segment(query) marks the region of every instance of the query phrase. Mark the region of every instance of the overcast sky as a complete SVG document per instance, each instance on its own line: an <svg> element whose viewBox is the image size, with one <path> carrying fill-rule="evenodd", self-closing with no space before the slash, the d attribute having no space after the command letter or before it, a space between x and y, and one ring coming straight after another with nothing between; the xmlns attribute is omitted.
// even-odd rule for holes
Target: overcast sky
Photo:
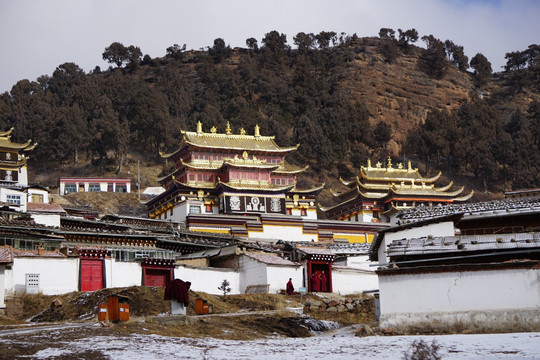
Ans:
<svg viewBox="0 0 540 360"><path fill-rule="evenodd" d="M186 44L187 49L198 49L213 45L215 38L221 38L232 47L246 47L245 40L254 36L260 43L265 34L273 30L286 34L289 45L293 45L293 38L298 32L315 33L326 31L344 32L349 35L356 33L359 37L376 36L381 27L408 29L416 28L420 36L432 34L443 41L449 39L463 47L470 60L479 51L487 57L496 72L505 64L505 52L524 50L529 44L540 43L540 1L534 0L285 0L190 0L0 0L0 93L7 91L19 80L26 79L33 81L43 74L51 75L57 66L72 61L88 72L96 66L106 69L109 65L101 59L105 48L115 41L140 47L143 53L155 57L165 56L167 46Z"/></svg>

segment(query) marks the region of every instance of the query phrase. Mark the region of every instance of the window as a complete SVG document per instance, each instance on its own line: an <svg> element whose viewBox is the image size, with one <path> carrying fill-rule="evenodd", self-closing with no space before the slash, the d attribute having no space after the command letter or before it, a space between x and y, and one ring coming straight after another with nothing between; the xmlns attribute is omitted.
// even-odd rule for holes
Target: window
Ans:
<svg viewBox="0 0 540 360"><path fill-rule="evenodd" d="M200 214L201 212L200 206L190 205L189 209L189 213L192 214Z"/></svg>
<svg viewBox="0 0 540 360"><path fill-rule="evenodd" d="M208 213L212 213L212 204L206 204L206 212Z"/></svg>
<svg viewBox="0 0 540 360"><path fill-rule="evenodd" d="M286 214L288 215L292 215L292 209L291 208L287 208L286 210Z"/></svg>
<svg viewBox="0 0 540 360"><path fill-rule="evenodd" d="M114 183L108 183L107 186L107 191L109 192L113 192L114 185L112 184Z"/></svg>
<svg viewBox="0 0 540 360"><path fill-rule="evenodd" d="M100 184L89 184L88 191L91 192L99 192L100 190Z"/></svg>
<svg viewBox="0 0 540 360"><path fill-rule="evenodd" d="M117 184L115 190L117 192L127 192L127 185L125 184Z"/></svg>
<svg viewBox="0 0 540 360"><path fill-rule="evenodd" d="M64 194L70 193L73 192L77 192L77 188L76 184L65 184L64 190Z"/></svg>
<svg viewBox="0 0 540 360"><path fill-rule="evenodd" d="M190 181L194 181L195 179L195 175L193 174L189 174L189 179Z"/></svg>
<svg viewBox="0 0 540 360"><path fill-rule="evenodd" d="M307 210L304 208L302 208L301 211L301 216L307 216Z"/></svg>
<svg viewBox="0 0 540 360"><path fill-rule="evenodd" d="M8 193L7 198L7 202L10 204L20 205L21 203L21 196L19 195L9 195Z"/></svg>
<svg viewBox="0 0 540 360"><path fill-rule="evenodd" d="M43 203L43 195L41 194L31 194L31 202L36 203Z"/></svg>

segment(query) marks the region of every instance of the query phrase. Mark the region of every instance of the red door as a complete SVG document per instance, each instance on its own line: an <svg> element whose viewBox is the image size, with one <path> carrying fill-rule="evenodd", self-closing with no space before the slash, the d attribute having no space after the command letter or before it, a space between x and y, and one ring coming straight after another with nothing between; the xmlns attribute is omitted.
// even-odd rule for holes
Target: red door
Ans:
<svg viewBox="0 0 540 360"><path fill-rule="evenodd" d="M81 259L81 291L94 291L103 288L103 263L101 260L87 259Z"/></svg>
<svg viewBox="0 0 540 360"><path fill-rule="evenodd" d="M145 271L145 283L144 281L145 286L160 287L165 287L170 280L170 269L152 269L146 268Z"/></svg>

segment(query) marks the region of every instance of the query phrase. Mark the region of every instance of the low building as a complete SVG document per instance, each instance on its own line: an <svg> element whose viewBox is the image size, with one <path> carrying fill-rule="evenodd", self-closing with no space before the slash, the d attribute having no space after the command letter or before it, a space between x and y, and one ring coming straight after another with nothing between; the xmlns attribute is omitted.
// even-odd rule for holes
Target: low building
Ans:
<svg viewBox="0 0 540 360"><path fill-rule="evenodd" d="M63 177L59 179L59 194L63 195L74 192L116 192L131 193L131 183L130 179L120 178L85 178Z"/></svg>
<svg viewBox="0 0 540 360"><path fill-rule="evenodd" d="M402 225L380 231L369 249L371 260L380 262L377 271L379 281L380 305L380 324L381 328L392 327L402 331L436 331L509 332L540 330L540 199L522 198L430 208L418 208L401 214Z"/></svg>

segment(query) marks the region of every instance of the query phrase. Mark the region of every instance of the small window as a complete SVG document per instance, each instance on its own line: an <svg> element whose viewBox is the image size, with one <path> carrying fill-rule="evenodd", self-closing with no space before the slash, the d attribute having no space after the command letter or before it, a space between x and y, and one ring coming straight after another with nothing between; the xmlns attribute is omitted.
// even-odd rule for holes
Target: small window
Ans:
<svg viewBox="0 0 540 360"><path fill-rule="evenodd" d="M201 212L200 206L190 205L189 209L189 213L192 214L200 214Z"/></svg>
<svg viewBox="0 0 540 360"><path fill-rule="evenodd" d="M127 188L126 184L117 184L115 188L115 191L118 192L127 192Z"/></svg>
<svg viewBox="0 0 540 360"><path fill-rule="evenodd" d="M76 184L65 184L64 190L64 194L75 192L77 192L77 188Z"/></svg>
<svg viewBox="0 0 540 360"><path fill-rule="evenodd" d="M41 194L31 194L31 202L36 203L43 203L43 195Z"/></svg>
<svg viewBox="0 0 540 360"><path fill-rule="evenodd" d="M192 181L196 180L195 179L195 175L194 174L190 174L189 176L189 180Z"/></svg>
<svg viewBox="0 0 540 360"><path fill-rule="evenodd" d="M100 184L89 184L88 191L91 192L99 192L100 190Z"/></svg>
<svg viewBox="0 0 540 360"><path fill-rule="evenodd" d="M212 213L212 204L206 204L206 212L208 213Z"/></svg>
<svg viewBox="0 0 540 360"><path fill-rule="evenodd" d="M301 211L301 216L307 216L307 210L304 208L302 208Z"/></svg>
<svg viewBox="0 0 540 360"><path fill-rule="evenodd" d="M10 204L20 205L21 203L21 196L19 195L9 195L8 193L7 198L7 202Z"/></svg>
<svg viewBox="0 0 540 360"><path fill-rule="evenodd" d="M292 215L292 209L291 208L287 208L286 210L286 214L288 215Z"/></svg>

